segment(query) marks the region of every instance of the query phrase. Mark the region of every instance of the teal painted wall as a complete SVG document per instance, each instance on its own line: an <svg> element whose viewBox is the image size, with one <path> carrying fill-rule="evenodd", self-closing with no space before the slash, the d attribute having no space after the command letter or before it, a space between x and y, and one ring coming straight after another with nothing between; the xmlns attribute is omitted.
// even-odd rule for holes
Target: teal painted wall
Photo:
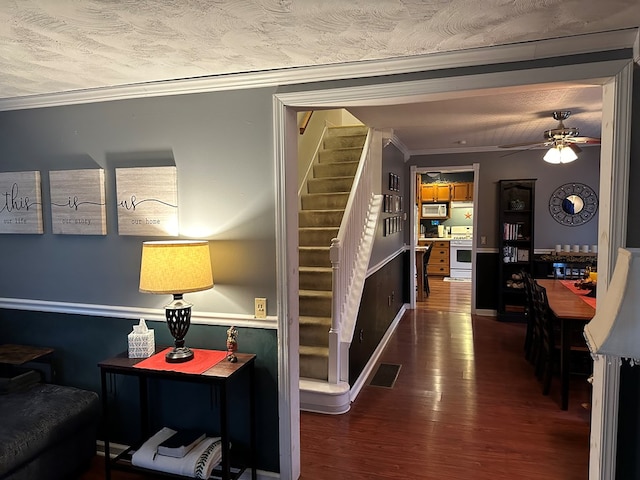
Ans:
<svg viewBox="0 0 640 480"><path fill-rule="evenodd" d="M13 343L53 347L55 351L53 359L57 383L79 387L101 393L98 363L127 350L127 335L136 321L113 318L102 318L79 315L43 313L15 310L0 310L0 343ZM256 353L256 412L259 468L269 471L279 471L278 447L277 348L276 331L239 327L238 352ZM164 426L181 426L185 428L207 428L214 433L218 427L217 404L212 398L208 387L180 382L152 382L149 392L152 403L151 412L157 428ZM119 443L130 444L139 440L139 418L137 380L131 377L117 376L111 386L109 396L111 418L118 418L111 425L111 439ZM248 444L247 415L248 401L244 382L236 382L238 386L230 390L231 407L230 432L238 452L245 450ZM218 326L192 325L186 338L189 347L225 350L226 327ZM172 345L172 338L165 323L149 322L149 327L153 328L157 345ZM103 438L102 428L98 438Z"/></svg>

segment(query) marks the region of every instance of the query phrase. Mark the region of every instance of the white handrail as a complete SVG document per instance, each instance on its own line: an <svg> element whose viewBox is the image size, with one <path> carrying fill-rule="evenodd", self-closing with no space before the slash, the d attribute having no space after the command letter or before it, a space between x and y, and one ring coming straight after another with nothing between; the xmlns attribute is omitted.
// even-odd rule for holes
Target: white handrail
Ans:
<svg viewBox="0 0 640 480"><path fill-rule="evenodd" d="M362 290L364 279L357 275L359 263L362 259L361 253L363 236L366 228L370 206L373 198L371 158L371 147L373 131L369 129L342 220L337 237L332 240L330 248L330 258L332 265L333 291L331 328L329 334L329 364L328 379L329 383L338 383L341 379L341 357L342 343L351 342L357 309L349 308L358 303ZM345 320L351 321L351 328L345 328ZM366 264L361 270L366 272Z"/></svg>
<svg viewBox="0 0 640 480"><path fill-rule="evenodd" d="M325 126L320 136L313 155L310 161L307 166L304 177L301 182L299 186L298 193L298 197L299 207L300 209L300 204L303 191L306 188L309 178L311 178L311 173L314 166L319 163L319 154L322 148L323 141L329 127Z"/></svg>

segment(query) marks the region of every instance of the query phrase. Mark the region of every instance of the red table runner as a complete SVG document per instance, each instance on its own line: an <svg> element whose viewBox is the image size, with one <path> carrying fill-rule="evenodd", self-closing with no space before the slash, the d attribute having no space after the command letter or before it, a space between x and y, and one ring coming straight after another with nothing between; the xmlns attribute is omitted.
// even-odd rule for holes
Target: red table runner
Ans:
<svg viewBox="0 0 640 480"><path fill-rule="evenodd" d="M174 371L180 373L201 374L209 369L225 358L228 352L224 351L198 349L190 348L194 354L194 358L189 361L181 363L170 363L166 361L165 356L168 351L172 350L172 346L143 360L134 365L134 367L152 370Z"/></svg>
<svg viewBox="0 0 640 480"><path fill-rule="evenodd" d="M575 286L575 280L561 280L560 282L594 309L596 308L596 298L587 296L587 294L592 291L581 289Z"/></svg>

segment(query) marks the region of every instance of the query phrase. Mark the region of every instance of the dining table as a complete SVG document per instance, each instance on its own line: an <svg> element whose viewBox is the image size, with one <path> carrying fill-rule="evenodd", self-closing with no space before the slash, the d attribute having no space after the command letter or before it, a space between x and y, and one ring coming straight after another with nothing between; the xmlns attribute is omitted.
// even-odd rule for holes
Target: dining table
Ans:
<svg viewBox="0 0 640 480"><path fill-rule="evenodd" d="M586 296L589 292L585 290L580 290L574 286L576 280L536 279L536 283L545 288L550 310L555 320L559 322L561 335L560 356L561 402L562 410L568 410L569 386L569 363L572 333L578 329L582 330L595 314L595 298Z"/></svg>

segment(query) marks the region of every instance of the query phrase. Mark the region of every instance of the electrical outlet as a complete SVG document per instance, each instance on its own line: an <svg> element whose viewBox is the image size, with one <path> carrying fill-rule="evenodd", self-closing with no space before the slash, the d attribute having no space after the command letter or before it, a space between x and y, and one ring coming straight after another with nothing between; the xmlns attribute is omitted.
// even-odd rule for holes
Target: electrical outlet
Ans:
<svg viewBox="0 0 640 480"><path fill-rule="evenodd" d="M481 245L486 245L487 243L487 238L488 237L484 236L479 237L481 238Z"/></svg>
<svg viewBox="0 0 640 480"><path fill-rule="evenodd" d="M266 298L255 298L255 317L261 319L265 319L266 317L266 302L267 302Z"/></svg>

